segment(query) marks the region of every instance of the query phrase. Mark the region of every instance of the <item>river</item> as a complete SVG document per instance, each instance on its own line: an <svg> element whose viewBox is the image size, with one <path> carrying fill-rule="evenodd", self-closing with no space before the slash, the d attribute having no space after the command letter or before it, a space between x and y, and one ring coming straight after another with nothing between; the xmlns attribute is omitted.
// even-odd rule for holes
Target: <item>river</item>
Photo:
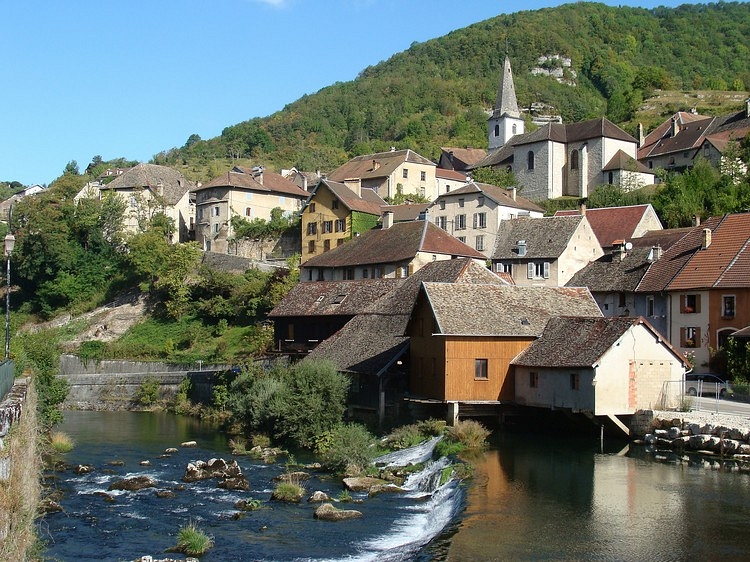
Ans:
<svg viewBox="0 0 750 562"><path fill-rule="evenodd" d="M94 472L78 476L70 470L56 474L55 484L63 494L63 513L49 514L39 526L50 558L61 560L132 560L144 553L164 558L180 526L191 520L214 537L216 546L200 559L204 562L257 560L442 561L565 560L750 560L750 475L655 456L641 448L614 441L602 448L596 439L495 432L491 448L474 459L475 476L468 484L367 498L354 494L363 503L339 505L364 512L363 519L336 523L315 521L310 504L288 505L269 502L273 477L285 471L283 464L266 465L243 456L237 459L251 482L251 492L218 490L215 481L190 484L171 498L157 498L153 489L118 493L109 502L102 494L113 480L127 475L148 474L158 481L157 489L178 490L186 462L229 455L226 435L193 419L160 414L117 412L66 412L62 430L72 436L78 445L65 459L70 464L92 464ZM335 498L341 489L340 481L313 472L307 491L322 490ZM265 508L236 518L235 501L249 497L263 500ZM160 458L165 449L194 438L200 446ZM123 467L110 464L122 460Z"/></svg>

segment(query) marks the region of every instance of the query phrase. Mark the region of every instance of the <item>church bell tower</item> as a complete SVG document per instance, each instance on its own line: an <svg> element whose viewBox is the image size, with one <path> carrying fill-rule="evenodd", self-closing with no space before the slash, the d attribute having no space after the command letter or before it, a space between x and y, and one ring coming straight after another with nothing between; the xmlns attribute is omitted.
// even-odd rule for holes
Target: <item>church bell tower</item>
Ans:
<svg viewBox="0 0 750 562"><path fill-rule="evenodd" d="M525 125L518 107L510 62L506 54L495 105L492 115L488 120L488 147L489 151L502 147L514 135L525 134Z"/></svg>

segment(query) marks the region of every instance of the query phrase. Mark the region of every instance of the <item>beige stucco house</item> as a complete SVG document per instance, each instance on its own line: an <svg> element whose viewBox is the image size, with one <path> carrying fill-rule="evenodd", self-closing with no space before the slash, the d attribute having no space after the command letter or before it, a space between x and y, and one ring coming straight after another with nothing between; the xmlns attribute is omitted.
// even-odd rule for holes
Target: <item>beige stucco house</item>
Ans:
<svg viewBox="0 0 750 562"><path fill-rule="evenodd" d="M516 285L564 286L574 274L591 262L605 254L585 215L569 217L517 218L501 222L497 232L495 249L492 255L492 266L494 272L510 274Z"/></svg>
<svg viewBox="0 0 750 562"><path fill-rule="evenodd" d="M231 244L233 231L230 220L232 216L240 216L249 221L256 219L271 220L271 210L278 208L288 217L300 211L309 194L279 174L267 171L260 167L249 169L238 166L205 184L194 189L196 201L196 239L206 251L226 253L237 249Z"/></svg>
<svg viewBox="0 0 750 562"><path fill-rule="evenodd" d="M527 199L518 195L516 189L508 189L478 182L472 182L460 188L441 195L428 209L429 218L441 228L488 257L492 256L495 246L495 234L501 222L521 216L540 218L545 214L543 209Z"/></svg>
<svg viewBox="0 0 750 562"><path fill-rule="evenodd" d="M638 409L663 409L677 407L680 402L685 371L689 366L685 358L643 318L555 317L548 322L541 336L514 359L516 403L526 406L568 410L572 412L611 417L634 414Z"/></svg>
<svg viewBox="0 0 750 562"><path fill-rule="evenodd" d="M124 217L125 230L129 232L137 232L145 227L148 221L157 213L162 212L174 221L175 231L172 242L186 242L192 239L195 219L195 205L191 197L191 189L196 185L184 177L179 171L160 165L141 163L127 170L107 184L99 187L101 195L112 193L124 199L127 205Z"/></svg>
<svg viewBox="0 0 750 562"><path fill-rule="evenodd" d="M362 188L372 189L383 199L391 199L399 194L414 194L432 201L437 195L436 164L428 159L409 149L399 150L392 149L388 152L370 154L354 157L327 176L329 180L348 184L358 180Z"/></svg>

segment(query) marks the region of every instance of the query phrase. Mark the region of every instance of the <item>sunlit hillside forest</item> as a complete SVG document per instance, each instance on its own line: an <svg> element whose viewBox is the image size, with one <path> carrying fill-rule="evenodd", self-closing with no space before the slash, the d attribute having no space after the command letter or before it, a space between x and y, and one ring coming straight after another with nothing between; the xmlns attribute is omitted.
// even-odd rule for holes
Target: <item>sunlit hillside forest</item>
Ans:
<svg viewBox="0 0 750 562"><path fill-rule="evenodd" d="M423 43L417 43L386 61L367 68L353 81L335 84L293 102L271 116L251 119L225 128L220 137L204 140L193 134L183 146L154 155L154 163L176 166L190 178L203 181L224 171L227 160L250 159L269 166L328 171L354 155L386 150L391 146L410 148L429 158L437 158L441 146L486 146L486 114L494 103L505 53L511 58L519 104L546 103L568 123L604 115L633 134L639 120L643 120L642 101L658 90L746 90L750 89L750 3L722 2L650 10L626 7L610 7L595 3L571 3L559 7L498 16ZM569 83L561 83L550 77L530 74L541 55L559 55L571 58L571 67L565 71ZM647 115L644 125L648 131L671 112L691 108L668 105L659 113ZM723 109L699 98L693 106L701 113L712 115Z"/></svg>

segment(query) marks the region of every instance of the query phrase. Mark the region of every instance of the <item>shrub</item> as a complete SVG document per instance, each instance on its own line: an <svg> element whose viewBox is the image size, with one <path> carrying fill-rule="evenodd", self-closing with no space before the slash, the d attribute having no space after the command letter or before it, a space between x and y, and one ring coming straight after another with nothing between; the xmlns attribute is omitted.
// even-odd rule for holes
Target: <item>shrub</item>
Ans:
<svg viewBox="0 0 750 562"><path fill-rule="evenodd" d="M101 361L104 357L107 346L105 342L97 340L89 340L81 343L78 350L77 355L84 365L87 365L89 361Z"/></svg>
<svg viewBox="0 0 750 562"><path fill-rule="evenodd" d="M60 453L66 453L70 451L74 448L74 442L68 434L58 431L53 431L50 436L50 446L53 452Z"/></svg>
<svg viewBox="0 0 750 562"><path fill-rule="evenodd" d="M341 490L337 497L338 501L343 502L351 502L352 500L352 496L350 492L348 490L344 489L345 490Z"/></svg>
<svg viewBox="0 0 750 562"><path fill-rule="evenodd" d="M271 499L287 502L294 503L300 502L305 493L304 487L295 482L290 481L288 482L279 482L274 489L271 496Z"/></svg>
<svg viewBox="0 0 750 562"><path fill-rule="evenodd" d="M331 439L326 441L326 449L321 450L323 461L328 468L335 471L359 472L370 464L376 453L376 439L364 426L357 424L342 424L330 432Z"/></svg>
<svg viewBox="0 0 750 562"><path fill-rule="evenodd" d="M458 442L447 439L444 439L437 443L435 450L435 454L439 457L448 457L458 455L465 447L464 445Z"/></svg>
<svg viewBox="0 0 750 562"><path fill-rule="evenodd" d="M447 436L449 440L460 443L470 449L479 449L486 446L486 441L490 433L482 424L473 420L461 420L448 429Z"/></svg>
<svg viewBox="0 0 750 562"><path fill-rule="evenodd" d="M430 418L431 419L423 420L416 423L421 433L426 436L437 436L442 435L445 431L447 424L445 420Z"/></svg>
<svg viewBox="0 0 750 562"><path fill-rule="evenodd" d="M152 376L148 376L139 386L135 395L135 399L138 404L142 406L149 406L153 405L158 401L160 388L160 381L156 378Z"/></svg>
<svg viewBox="0 0 750 562"><path fill-rule="evenodd" d="M213 539L208 535L197 527L198 526L192 521L180 528L178 535L178 542L175 550L191 556L198 556L203 554L209 550L213 545Z"/></svg>
<svg viewBox="0 0 750 562"><path fill-rule="evenodd" d="M395 429L386 437L385 442L388 447L397 450L408 448L417 445L425 440L425 436L421 430L419 424L409 424Z"/></svg>

